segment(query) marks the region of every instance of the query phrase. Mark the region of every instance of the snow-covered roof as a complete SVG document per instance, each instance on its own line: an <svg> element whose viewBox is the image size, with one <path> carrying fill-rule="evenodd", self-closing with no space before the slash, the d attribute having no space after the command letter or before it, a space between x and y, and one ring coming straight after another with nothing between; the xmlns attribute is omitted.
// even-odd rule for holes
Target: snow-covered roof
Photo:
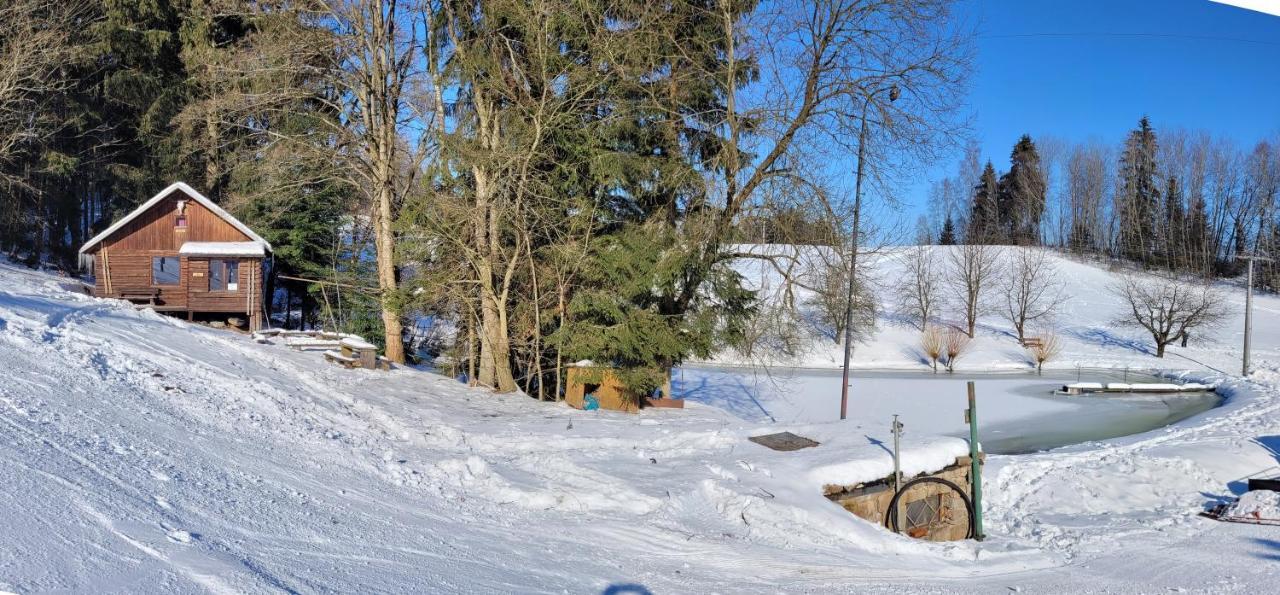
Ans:
<svg viewBox="0 0 1280 595"><path fill-rule="evenodd" d="M189 242L184 243L179 250L179 254L193 256L229 256L252 257L263 257L265 253L263 245L257 242Z"/></svg>
<svg viewBox="0 0 1280 595"><path fill-rule="evenodd" d="M172 193L179 190L215 214L260 245L269 252L274 250L268 242L216 204L184 182L176 182L155 195L128 215L117 221L105 230L88 241L80 248L79 253L85 253L120 229L129 222L141 215Z"/></svg>

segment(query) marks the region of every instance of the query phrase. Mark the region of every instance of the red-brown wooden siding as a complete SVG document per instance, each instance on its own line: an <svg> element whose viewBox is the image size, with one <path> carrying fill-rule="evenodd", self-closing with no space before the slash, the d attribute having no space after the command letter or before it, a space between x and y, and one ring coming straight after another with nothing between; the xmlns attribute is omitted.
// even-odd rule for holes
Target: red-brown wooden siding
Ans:
<svg viewBox="0 0 1280 595"><path fill-rule="evenodd" d="M178 251L184 242L239 242L252 241L244 233L180 191L175 191L104 240L90 251L94 253L95 292L102 296L118 295L121 291L160 290L157 306L167 310L187 310L195 312L243 313L256 320L261 311L261 258L225 258L240 261L237 291L208 291L208 271L210 258L179 256ZM152 280L152 258L159 256L180 258L179 284L175 285L153 285ZM185 210L187 228L176 227L178 200L187 200Z"/></svg>

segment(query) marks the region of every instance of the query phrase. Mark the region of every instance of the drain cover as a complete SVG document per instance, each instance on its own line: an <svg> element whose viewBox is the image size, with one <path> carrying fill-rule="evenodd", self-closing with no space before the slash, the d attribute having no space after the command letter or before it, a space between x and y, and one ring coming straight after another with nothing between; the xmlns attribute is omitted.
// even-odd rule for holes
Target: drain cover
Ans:
<svg viewBox="0 0 1280 595"><path fill-rule="evenodd" d="M766 447L778 451L793 451L811 447L817 447L819 443L810 439L788 432L782 432L773 434L749 437L749 440Z"/></svg>

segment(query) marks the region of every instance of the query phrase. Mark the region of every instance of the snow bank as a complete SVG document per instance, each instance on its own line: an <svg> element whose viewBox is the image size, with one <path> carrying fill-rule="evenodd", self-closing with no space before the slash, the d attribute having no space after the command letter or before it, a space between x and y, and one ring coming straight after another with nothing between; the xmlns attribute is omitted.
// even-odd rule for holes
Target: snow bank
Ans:
<svg viewBox="0 0 1280 595"><path fill-rule="evenodd" d="M807 437L821 436L819 446L790 452L781 452L769 456L772 460L786 459L788 467L796 468L795 475L806 478L811 489L819 490L826 485L852 485L876 481L890 476L893 471L892 436L873 436L863 433L853 434L839 433L823 428L812 427L796 432ZM900 445L900 465L905 478L935 472L953 464L958 457L967 456L969 450L968 441L953 437L927 436L921 437L903 438ZM764 446L752 445L757 448L767 450Z"/></svg>
<svg viewBox="0 0 1280 595"><path fill-rule="evenodd" d="M1239 517L1247 517L1255 519L1265 519L1280 520L1280 492L1265 490L1253 490L1244 494L1224 511L1224 516Z"/></svg>

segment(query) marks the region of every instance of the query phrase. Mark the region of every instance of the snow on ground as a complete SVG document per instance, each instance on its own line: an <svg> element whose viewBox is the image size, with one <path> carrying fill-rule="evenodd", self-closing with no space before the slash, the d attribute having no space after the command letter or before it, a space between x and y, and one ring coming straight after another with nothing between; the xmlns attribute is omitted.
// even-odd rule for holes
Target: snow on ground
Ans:
<svg viewBox="0 0 1280 595"><path fill-rule="evenodd" d="M1153 592L1181 588L1196 592L1267 591L1280 575L1280 533L1274 528L1212 522L1195 516L1205 505L1243 492L1243 478L1276 466L1280 453L1280 299L1260 298L1255 320L1258 372L1246 381L1187 363L1176 365L1228 393L1226 404L1160 430L1027 455L989 457L986 472L988 541L928 545L888 534L826 501L815 486L842 469L840 451L881 473L885 420L857 415L843 424L759 419L707 404L645 413L581 412L515 395L498 396L419 370L365 371L326 365L318 353L298 352L70 292L58 277L0 263L0 506L11 513L0 517L0 590L19 592L597 592L638 585L654 592ZM1086 321L1116 305L1095 289L1077 291L1094 306L1073 306L1068 358L1094 364L1166 365L1135 349L1135 334ZM858 348L860 366L909 365L914 333L887 323L873 341ZM1013 345L993 320L968 361L973 369L1016 367ZM1177 353L1228 371L1238 333L1228 325L1210 342ZM823 441L819 448L780 454L747 442L745 437L786 429ZM923 456L948 455L964 441L935 437L909 423L907 448ZM1107 273L1083 264L1064 263L1087 287Z"/></svg>

